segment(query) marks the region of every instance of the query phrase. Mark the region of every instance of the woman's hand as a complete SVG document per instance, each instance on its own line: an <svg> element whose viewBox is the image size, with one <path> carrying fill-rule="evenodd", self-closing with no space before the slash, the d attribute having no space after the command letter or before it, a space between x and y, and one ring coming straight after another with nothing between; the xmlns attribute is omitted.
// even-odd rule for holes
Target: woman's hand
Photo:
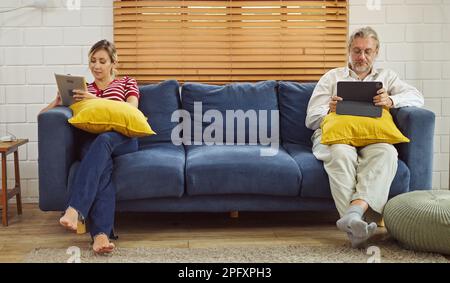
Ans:
<svg viewBox="0 0 450 283"><path fill-rule="evenodd" d="M127 98L126 102L130 104L136 108L138 108L138 98L135 96L131 96Z"/></svg>
<svg viewBox="0 0 450 283"><path fill-rule="evenodd" d="M39 114L45 112L58 106L62 105L62 102L61 97L58 90L56 98L44 108L39 112Z"/></svg>
<svg viewBox="0 0 450 283"><path fill-rule="evenodd" d="M54 101L53 102L55 106L63 105L62 104L62 100L59 92L58 90L57 95Z"/></svg>
<svg viewBox="0 0 450 283"><path fill-rule="evenodd" d="M383 88L381 88L381 89L377 91L377 95L375 97L374 95L373 101L376 106L385 106L389 108L392 108L393 106L393 102L386 90Z"/></svg>
<svg viewBox="0 0 450 283"><path fill-rule="evenodd" d="M77 101L80 101L86 99L94 99L99 98L93 94L89 93L88 91L80 90L73 90L74 96L73 94L73 98Z"/></svg>
<svg viewBox="0 0 450 283"><path fill-rule="evenodd" d="M342 101L344 99L338 96L331 96L329 104L329 109L330 107L329 113L334 112L336 112L336 106L338 102L338 101Z"/></svg>

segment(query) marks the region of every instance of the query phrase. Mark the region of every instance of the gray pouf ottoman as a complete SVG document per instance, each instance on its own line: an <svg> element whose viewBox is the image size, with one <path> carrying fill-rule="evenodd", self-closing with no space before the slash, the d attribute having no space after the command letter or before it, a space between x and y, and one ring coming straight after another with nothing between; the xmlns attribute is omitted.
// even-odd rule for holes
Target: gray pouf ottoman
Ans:
<svg viewBox="0 0 450 283"><path fill-rule="evenodd" d="M395 197L389 200L384 209L383 214L386 228L390 234L407 248L420 251L436 252L446 254L450 254L450 191L436 190L429 190L425 191L415 191L402 194Z"/></svg>

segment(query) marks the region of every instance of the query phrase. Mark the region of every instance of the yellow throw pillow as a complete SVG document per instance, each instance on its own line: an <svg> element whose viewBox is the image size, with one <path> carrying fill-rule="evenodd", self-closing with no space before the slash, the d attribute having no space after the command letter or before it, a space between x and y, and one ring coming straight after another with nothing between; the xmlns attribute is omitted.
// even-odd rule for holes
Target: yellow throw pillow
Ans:
<svg viewBox="0 0 450 283"><path fill-rule="evenodd" d="M329 145L334 144L347 144L357 147L364 146L375 143L386 143L393 144L405 142L409 142L410 140L402 134L396 126L389 111L383 108L382 116L378 118L347 115L340 115L333 112L327 115L323 120L321 124L322 134L321 143Z"/></svg>
<svg viewBox="0 0 450 283"><path fill-rule="evenodd" d="M106 99L86 99L75 103L70 106L73 112L73 117L68 120L69 123L78 128L88 132L97 134L109 131L115 131L129 137L138 137L147 136L155 134L148 123L146 118L141 111L128 103Z"/></svg>

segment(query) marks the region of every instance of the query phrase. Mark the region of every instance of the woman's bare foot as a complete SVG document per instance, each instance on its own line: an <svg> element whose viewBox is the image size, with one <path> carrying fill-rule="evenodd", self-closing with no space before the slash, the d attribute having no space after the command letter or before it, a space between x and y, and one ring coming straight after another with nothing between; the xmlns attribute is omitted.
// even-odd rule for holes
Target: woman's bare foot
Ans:
<svg viewBox="0 0 450 283"><path fill-rule="evenodd" d="M99 254L105 254L112 253L115 247L115 245L111 242L109 240L106 234L99 234L98 235L94 237L93 249L94 253Z"/></svg>
<svg viewBox="0 0 450 283"><path fill-rule="evenodd" d="M65 211L65 214L61 217L59 221L61 225L68 229L75 231L77 230L78 218L78 212L74 208L70 207Z"/></svg>

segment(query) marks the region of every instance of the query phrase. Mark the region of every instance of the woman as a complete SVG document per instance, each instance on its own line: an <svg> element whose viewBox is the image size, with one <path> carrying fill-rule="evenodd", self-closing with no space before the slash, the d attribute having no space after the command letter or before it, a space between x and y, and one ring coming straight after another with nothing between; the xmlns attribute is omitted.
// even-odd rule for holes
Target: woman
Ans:
<svg viewBox="0 0 450 283"><path fill-rule="evenodd" d="M127 137L115 132L108 132L97 135L87 135L91 138L82 146L81 155L81 162L73 182L70 187L72 188L67 208L64 214L60 219L60 224L68 229L76 231L79 218L87 221L93 242L93 251L100 254L113 252L115 246L109 239L113 235L113 230L115 206L115 189L112 182L113 156L136 151L138 147L137 139ZM114 45L106 40L101 40L92 46L89 53L89 69L96 80L88 85L88 91L74 90L74 98L78 101L86 99L110 99L127 102L137 108L138 106L139 92L136 81L132 78L126 77L119 79L114 78L117 55ZM44 112L61 104L59 93L55 100L40 112Z"/></svg>

